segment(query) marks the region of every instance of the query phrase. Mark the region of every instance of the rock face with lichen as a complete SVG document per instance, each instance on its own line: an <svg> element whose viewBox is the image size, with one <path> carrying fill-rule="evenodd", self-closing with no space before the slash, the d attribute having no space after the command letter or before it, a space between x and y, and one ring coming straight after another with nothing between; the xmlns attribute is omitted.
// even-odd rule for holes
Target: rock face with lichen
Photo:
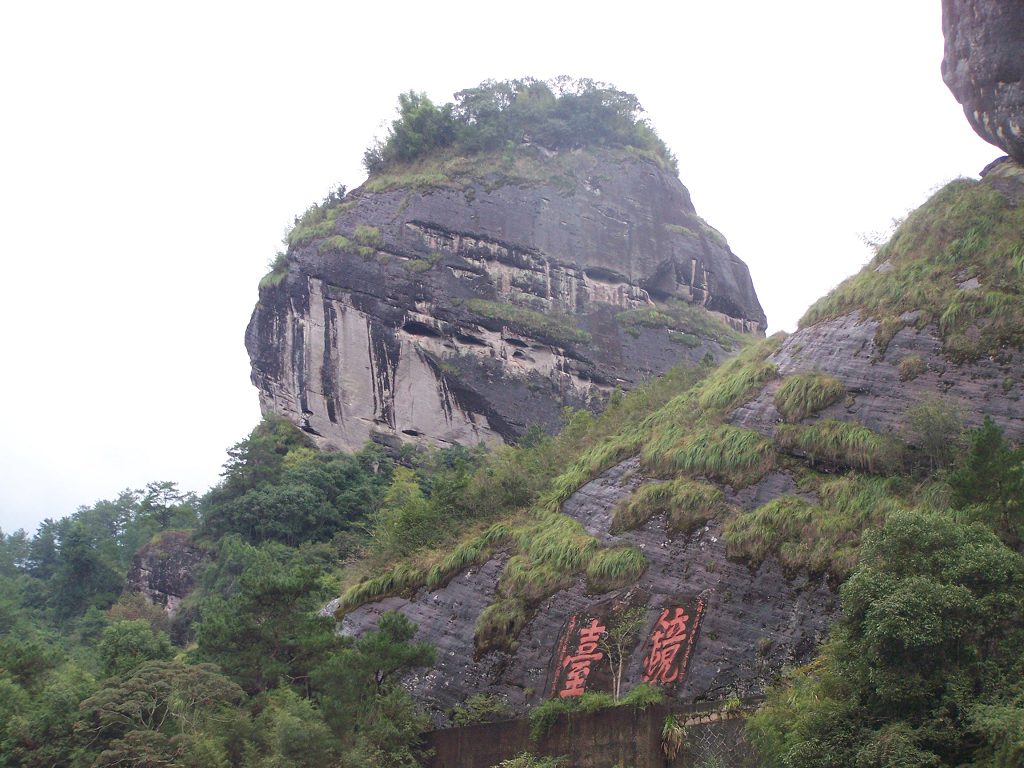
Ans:
<svg viewBox="0 0 1024 768"><path fill-rule="evenodd" d="M144 594L154 604L163 608L170 619L174 618L184 599L190 595L196 585L199 569L209 556L208 552L193 543L189 534L181 531L166 531L144 546L134 555L127 580L126 591Z"/></svg>
<svg viewBox="0 0 1024 768"><path fill-rule="evenodd" d="M943 0L943 30L945 37L945 54L941 69L944 80L963 107L968 120L979 135L1020 162L1024 162L1024 3L1007 0Z"/></svg>
<svg viewBox="0 0 1024 768"><path fill-rule="evenodd" d="M563 406L598 408L615 388L628 388L677 364L727 357L740 334L761 334L766 324L745 264L732 253L723 237L698 217L677 175L646 155L621 149L550 150L526 146L513 157L483 155L447 163L428 172L379 174L345 198L311 209L292 232L288 254L264 280L245 339L263 411L280 414L305 429L324 448L357 448L370 439L391 443L413 440L437 445L511 441L535 424L555 429Z"/></svg>

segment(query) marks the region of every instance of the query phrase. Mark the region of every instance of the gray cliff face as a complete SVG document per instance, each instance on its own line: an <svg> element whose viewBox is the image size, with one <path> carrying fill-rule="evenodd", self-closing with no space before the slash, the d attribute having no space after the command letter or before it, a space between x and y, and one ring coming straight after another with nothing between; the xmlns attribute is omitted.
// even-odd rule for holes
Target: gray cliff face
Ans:
<svg viewBox="0 0 1024 768"><path fill-rule="evenodd" d="M1024 4L1014 0L943 0L943 30L945 37L945 52L942 67L943 79L962 106L971 125L982 138L998 147L1020 162L1024 162Z"/></svg>
<svg viewBox="0 0 1024 768"><path fill-rule="evenodd" d="M181 531L168 531L144 546L134 555L127 580L127 591L143 593L151 602L162 607L170 619L174 618L182 602L194 590L199 569L210 554L194 544L189 534Z"/></svg>
<svg viewBox="0 0 1024 768"><path fill-rule="evenodd" d="M476 659L473 640L475 620L492 599L507 557L499 555L478 568L469 568L444 587L432 592L423 589L411 599L394 597L360 607L346 615L341 626L346 633L360 634L374 627L382 611L399 610L419 625L417 638L437 645L437 665L425 673L414 673L406 682L417 699L430 707L438 723L445 723L445 712L471 695L484 692L502 695L519 711L548 697L551 686L551 663L567 620L574 615L588 615L595 607L619 600L647 606L648 628L656 622L660 610L681 595L702 596L706 607L683 684L668 693L681 701L713 700L759 694L783 666L810 661L838 609L838 600L826 577L786 576L771 557L756 570L727 559L719 523L713 521L691 535L667 536L664 518L655 517L641 528L614 536L608 532L614 506L647 479L640 474L638 460L632 459L613 468L579 490L563 505L563 511L578 520L605 544L627 544L641 548L650 565L636 585L602 595L587 595L582 576L576 585L547 599L521 634L515 653L492 652ZM726 488L728 502L750 510L782 494L796 492L791 476L777 472L737 494ZM641 682L642 645L646 630L630 653L623 679L623 691Z"/></svg>
<svg viewBox="0 0 1024 768"><path fill-rule="evenodd" d="M819 371L834 376L846 387L847 397L807 419L807 423L823 419L836 419L859 423L876 431L906 439L907 410L926 400L938 398L960 413L968 427L978 427L988 414L1014 442L1024 439L1024 406L1021 401L1024 378L1024 357L1019 350L1007 353L999 360L983 359L970 363L954 364L943 355L941 339L934 325L918 330L908 315L908 325L897 333L882 352L875 343L877 322L855 313L801 329L789 337L778 352L768 360L777 364L780 377L803 372ZM772 401L780 381L770 383L759 395L733 413L732 423L769 435L783 419ZM901 379L899 364L910 356L921 359L924 371L912 379Z"/></svg>
<svg viewBox="0 0 1024 768"><path fill-rule="evenodd" d="M311 433L323 448L357 448L368 439L417 440L438 445L513 440L533 424L555 428L563 406L598 408L612 388L629 387L678 363L725 357L730 352L726 337L686 322L669 329L659 320L621 312L665 308L677 302L697 307L700 319L717 318L738 332L762 333L766 322L745 265L731 252L722 236L699 219L681 182L652 161L624 151L588 150L532 158L527 169L473 171L437 182L381 178L352 193L336 210L330 230L289 251L286 273L278 284L263 287L245 338L263 411L281 414Z"/></svg>

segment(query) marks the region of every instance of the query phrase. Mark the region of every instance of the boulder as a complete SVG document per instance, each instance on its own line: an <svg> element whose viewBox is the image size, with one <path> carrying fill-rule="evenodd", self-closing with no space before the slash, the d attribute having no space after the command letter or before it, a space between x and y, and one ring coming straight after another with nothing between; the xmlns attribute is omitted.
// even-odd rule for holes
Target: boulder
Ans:
<svg viewBox="0 0 1024 768"><path fill-rule="evenodd" d="M286 417L312 435L322 449L356 449L370 439L388 443L415 441L439 446L513 441L533 425L557 429L564 405L598 410L615 388L627 389L678 364L721 359L732 353L739 334L762 334L766 323L745 264L733 254L723 236L697 216L685 187L672 170L641 153L605 148L553 151L527 145L511 157L483 155L418 173L378 175L340 201L314 209L297 224L286 259L264 282L245 338L262 409Z"/></svg>
<svg viewBox="0 0 1024 768"><path fill-rule="evenodd" d="M942 0L945 48L942 70L943 79L963 108L969 122L979 135L1020 162L1024 162L1024 3L1005 0Z"/></svg>

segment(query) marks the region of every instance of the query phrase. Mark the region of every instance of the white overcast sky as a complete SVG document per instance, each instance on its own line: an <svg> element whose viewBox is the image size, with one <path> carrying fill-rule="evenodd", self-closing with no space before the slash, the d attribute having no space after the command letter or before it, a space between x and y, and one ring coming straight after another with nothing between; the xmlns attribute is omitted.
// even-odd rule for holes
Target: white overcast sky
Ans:
<svg viewBox="0 0 1024 768"><path fill-rule="evenodd" d="M260 418L242 337L263 275L291 218L339 182L355 188L362 180L361 153L393 114L398 92L417 89L439 102L485 79L568 74L603 80L638 95L659 133L679 158L680 175L701 215L722 232L749 266L772 330L792 330L806 306L871 257L862 241L921 203L936 186L959 175L974 175L999 153L975 136L939 75L942 50L939 0L865 0L851 4L812 0L682 0L663 4L582 2L414 3L54 2L35 0L0 5L0 242L4 293L0 308L2 432L0 442L0 528L8 532L161 478L201 492L218 479L225 448L243 437Z"/></svg>

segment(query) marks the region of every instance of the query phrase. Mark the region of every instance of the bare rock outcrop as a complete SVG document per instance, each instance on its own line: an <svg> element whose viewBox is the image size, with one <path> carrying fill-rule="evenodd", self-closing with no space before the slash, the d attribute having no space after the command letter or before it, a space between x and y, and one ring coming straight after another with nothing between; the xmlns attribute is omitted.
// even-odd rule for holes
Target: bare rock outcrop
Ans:
<svg viewBox="0 0 1024 768"><path fill-rule="evenodd" d="M687 191L675 174L644 155L623 150L597 149L550 152L539 147L524 149L510 166L499 157L476 158L462 170L402 177L374 177L344 200L316 213L317 225L297 233L284 263L264 283L245 338L263 410L286 416L328 449L359 447L368 439L470 444L514 439L534 424L554 429L563 406L598 408L614 387L626 389L681 362L722 359L730 353L730 332L762 334L766 322L745 265L732 253L723 237L696 215Z"/></svg>
<svg viewBox="0 0 1024 768"><path fill-rule="evenodd" d="M886 278L891 271L924 265L922 272L948 304L936 307L922 304L894 316L879 317L859 309L812 323L790 335L770 359L782 377L819 371L841 381L846 395L833 404L809 416L806 422L831 419L858 423L878 432L913 442L909 412L924 402L936 401L960 415L966 427L978 427L988 415L1014 443L1024 441L1024 354L1016 318L1021 310L1019 267L1005 265L1005 256L992 243L957 264L950 276L928 271L927 265L948 259L950 233L944 230L972 221L952 222L929 202L916 215L925 214L912 224L933 238L913 260L894 264L884 251L850 283ZM1005 157L985 170L982 182L971 182L951 199L963 202L962 191L978 190L986 194L1001 218L990 225L994 244L997 234L1011 244L1024 240L1014 224L1024 202L1024 167ZM781 382L777 380L732 414L732 423L769 435L783 419L773 401ZM1000 295L1009 307L985 313L980 311L955 324L957 306L993 304L992 295ZM963 344L979 346L969 354L963 354ZM949 342L958 335L961 346Z"/></svg>
<svg viewBox="0 0 1024 768"><path fill-rule="evenodd" d="M943 79L963 107L968 120L978 134L1020 162L1024 162L1024 3L1005 0L943 0L943 30L945 37L945 51L942 67Z"/></svg>
<svg viewBox="0 0 1024 768"><path fill-rule="evenodd" d="M878 322L855 313L804 328L791 335L769 360L777 365L780 376L818 371L837 378L846 389L846 397L810 417L807 422L829 419L854 422L882 433L913 440L907 430L909 410L926 401L938 399L961 415L967 427L979 427L986 415L991 416L1013 441L1024 440L1024 409L1021 405L1024 359L1019 351L999 359L982 359L960 363L952 362L943 354L942 341L935 325L918 330L910 321L881 350L877 340ZM733 414L732 423L769 435L782 420L773 400L779 381L769 384L760 394ZM909 359L920 372L911 378L906 375L906 364Z"/></svg>
<svg viewBox="0 0 1024 768"><path fill-rule="evenodd" d="M181 531L166 531L144 546L134 555L128 576L126 591L144 594L150 601L164 609L170 619L174 618L184 600L194 589L200 568L209 556L209 552L193 543L189 533Z"/></svg>

